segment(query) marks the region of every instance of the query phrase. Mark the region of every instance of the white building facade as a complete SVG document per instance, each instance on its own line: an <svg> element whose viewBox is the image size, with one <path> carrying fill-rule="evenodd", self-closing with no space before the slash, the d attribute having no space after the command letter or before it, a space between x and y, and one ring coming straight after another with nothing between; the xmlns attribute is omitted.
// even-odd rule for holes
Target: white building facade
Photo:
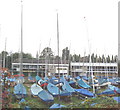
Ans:
<svg viewBox="0 0 120 110"><path fill-rule="evenodd" d="M82 63L76 62L72 62L69 64L48 64L40 63L42 64L34 63L23 63L23 73L27 74L28 73L34 74L38 72L41 74L45 74L44 75L49 73L54 74L56 75L54 76L63 75L69 75L73 76L82 75L90 74L92 71L95 76L95 74L97 75L101 75L99 74L106 75L117 75L118 73L117 63ZM12 63L12 69L14 73L19 73L20 63ZM59 66L59 70L58 68Z"/></svg>

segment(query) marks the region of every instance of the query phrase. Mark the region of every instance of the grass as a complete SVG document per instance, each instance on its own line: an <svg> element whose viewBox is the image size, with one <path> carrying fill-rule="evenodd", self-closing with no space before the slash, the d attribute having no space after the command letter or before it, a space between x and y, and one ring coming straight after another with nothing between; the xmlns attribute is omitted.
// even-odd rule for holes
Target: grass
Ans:
<svg viewBox="0 0 120 110"><path fill-rule="evenodd" d="M117 105L117 102L113 100L113 98L112 97L102 96L103 97L92 98L85 100L84 104L82 105L84 106L88 105L90 108L94 108L92 107L97 108L107 108L109 106L111 108L115 106L113 105ZM90 105L92 104L96 104L94 106ZM101 105L102 105L102 106L101 107Z"/></svg>

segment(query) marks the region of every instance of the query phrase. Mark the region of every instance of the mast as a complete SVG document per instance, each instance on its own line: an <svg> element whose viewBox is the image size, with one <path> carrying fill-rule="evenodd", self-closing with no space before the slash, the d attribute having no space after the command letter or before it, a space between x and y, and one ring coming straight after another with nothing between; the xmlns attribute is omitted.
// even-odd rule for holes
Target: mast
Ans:
<svg viewBox="0 0 120 110"><path fill-rule="evenodd" d="M90 57L89 61L90 59L89 63L90 61L90 71L88 71L92 73L90 74L92 78L92 83L93 89L93 93L95 93L95 89L93 76L93 65L91 65L93 63L95 63L91 61L91 50L90 53Z"/></svg>
<svg viewBox="0 0 120 110"><path fill-rule="evenodd" d="M89 55L90 53L89 58L89 78L91 75L92 78L92 83L93 89L93 93L95 93L95 89L93 75L93 66L90 64L92 64L91 57L91 44L90 43L88 30L87 23L86 25L86 29L87 35L88 43ZM86 21L86 17L84 17L84 21ZM91 71L91 74L90 73ZM89 80L88 79L88 81L89 81Z"/></svg>
<svg viewBox="0 0 120 110"><path fill-rule="evenodd" d="M58 16L58 12L57 14L57 44L58 56L58 73L60 79L59 67L59 29Z"/></svg>
<svg viewBox="0 0 120 110"><path fill-rule="evenodd" d="M13 54L11 50L11 65L13 62ZM12 66L12 76L13 74L13 64Z"/></svg>
<svg viewBox="0 0 120 110"><path fill-rule="evenodd" d="M6 46L7 38L5 38L5 46L4 55L3 64L3 68L5 68L5 64L6 58L5 60L6 54Z"/></svg>
<svg viewBox="0 0 120 110"><path fill-rule="evenodd" d="M68 58L69 62L68 60L69 66L69 70L67 76L70 75L71 75L71 59L70 54L71 44L70 42L69 49L69 57Z"/></svg>
<svg viewBox="0 0 120 110"><path fill-rule="evenodd" d="M37 77L39 75L39 71L38 73L39 69L39 54L37 50L37 56L36 54L37 58Z"/></svg>
<svg viewBox="0 0 120 110"><path fill-rule="evenodd" d="M49 66L50 62L50 49L49 51L50 47L51 39L50 37L48 48L47 53L48 51L47 55L47 59L48 57L47 62L47 71L48 69L47 73L46 78L48 74L48 76L51 76L50 69L50 64Z"/></svg>
<svg viewBox="0 0 120 110"><path fill-rule="evenodd" d="M58 57L58 72L59 78L58 78L60 82L60 77L59 64L59 27L58 16L58 12L57 15L57 45ZM59 85L59 98L58 96L60 102L60 83Z"/></svg>
<svg viewBox="0 0 120 110"><path fill-rule="evenodd" d="M47 58L48 54L47 51L47 47L45 50L46 54L45 52L45 77L47 77L47 74L48 70L47 72L48 68L47 62L48 64Z"/></svg>
<svg viewBox="0 0 120 110"><path fill-rule="evenodd" d="M37 67L37 77L39 74L39 61L40 51L41 43L39 46L39 51L37 53L37 64L38 62Z"/></svg>
<svg viewBox="0 0 120 110"><path fill-rule="evenodd" d="M84 69L83 74L86 74L85 69L85 57L86 51L84 51L83 63L83 71Z"/></svg>
<svg viewBox="0 0 120 110"><path fill-rule="evenodd" d="M2 68L2 54L0 54L0 68ZM1 23L0 25L0 39L1 39ZM1 40L0 40L0 41L1 41Z"/></svg>
<svg viewBox="0 0 120 110"><path fill-rule="evenodd" d="M23 3L22 5L23 1L21 0L21 46L20 50L21 48L20 53L20 75L23 74L23 63L22 65L23 61Z"/></svg>

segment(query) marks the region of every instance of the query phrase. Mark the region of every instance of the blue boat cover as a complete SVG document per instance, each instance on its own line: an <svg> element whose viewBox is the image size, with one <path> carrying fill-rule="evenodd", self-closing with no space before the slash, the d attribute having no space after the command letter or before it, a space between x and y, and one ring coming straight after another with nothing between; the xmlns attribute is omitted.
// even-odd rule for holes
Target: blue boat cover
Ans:
<svg viewBox="0 0 120 110"><path fill-rule="evenodd" d="M117 91L116 92L120 94L120 88L119 88L115 90Z"/></svg>
<svg viewBox="0 0 120 110"><path fill-rule="evenodd" d="M99 77L98 82L100 85L107 82L109 81L105 78L100 78Z"/></svg>
<svg viewBox="0 0 120 110"><path fill-rule="evenodd" d="M72 77L69 75L66 76L67 80L68 79Z"/></svg>
<svg viewBox="0 0 120 110"><path fill-rule="evenodd" d="M116 87L112 85L108 85L108 88L112 90L118 92L116 93L120 93L120 88Z"/></svg>
<svg viewBox="0 0 120 110"><path fill-rule="evenodd" d="M113 99L117 101L119 104L120 102L120 96L118 97L113 97Z"/></svg>
<svg viewBox="0 0 120 110"><path fill-rule="evenodd" d="M60 95L61 96L67 96L71 95L71 93L66 91L62 91L55 85L51 83L50 82L47 86L47 90L54 96Z"/></svg>
<svg viewBox="0 0 120 110"><path fill-rule="evenodd" d="M98 103L92 103L91 106L94 106Z"/></svg>
<svg viewBox="0 0 120 110"><path fill-rule="evenodd" d="M83 95L90 97L94 97L94 94L91 92L85 89L74 89L75 91Z"/></svg>
<svg viewBox="0 0 120 110"><path fill-rule="evenodd" d="M41 78L38 82L39 85L41 85L47 82L43 80Z"/></svg>
<svg viewBox="0 0 120 110"><path fill-rule="evenodd" d="M90 86L81 79L77 81L78 85L81 87L86 88L90 88Z"/></svg>
<svg viewBox="0 0 120 110"><path fill-rule="evenodd" d="M33 80L33 78L34 77L30 76L29 75L28 80Z"/></svg>
<svg viewBox="0 0 120 110"><path fill-rule="evenodd" d="M46 102L49 102L54 101L54 97L49 93L45 90L43 90L38 93L38 97L42 100Z"/></svg>
<svg viewBox="0 0 120 110"><path fill-rule="evenodd" d="M75 81L71 80L70 79L69 84L73 85L74 83L75 85Z"/></svg>
<svg viewBox="0 0 120 110"><path fill-rule="evenodd" d="M116 82L116 79L109 79L109 82L114 83Z"/></svg>
<svg viewBox="0 0 120 110"><path fill-rule="evenodd" d="M74 85L75 83L74 79L71 77L70 76L69 80L67 80L69 84ZM66 80L63 75L63 79L61 76L61 80L63 81L63 84L65 80L66 82Z"/></svg>
<svg viewBox="0 0 120 110"><path fill-rule="evenodd" d="M57 104L53 104L50 108L50 109L54 109L66 107L65 105Z"/></svg>
<svg viewBox="0 0 120 110"><path fill-rule="evenodd" d="M40 86L35 83L31 86L31 91L32 95L36 95L34 96L38 95L39 92L43 90Z"/></svg>
<svg viewBox="0 0 120 110"><path fill-rule="evenodd" d="M63 90L71 93L75 92L75 90L71 87L67 81L64 81L64 85L62 87Z"/></svg>
<svg viewBox="0 0 120 110"><path fill-rule="evenodd" d="M82 77L82 78L87 81L90 79L92 79L85 76Z"/></svg>
<svg viewBox="0 0 120 110"><path fill-rule="evenodd" d="M20 105L22 102L26 102L27 101L23 98L22 98L19 103Z"/></svg>
<svg viewBox="0 0 120 110"><path fill-rule="evenodd" d="M98 95L114 95L115 94L114 90L108 89L102 92L97 94Z"/></svg>
<svg viewBox="0 0 120 110"><path fill-rule="evenodd" d="M112 77L114 78L108 80L113 84L118 85L119 85L120 81L120 78L118 77Z"/></svg>
<svg viewBox="0 0 120 110"><path fill-rule="evenodd" d="M60 82L65 83L63 82L67 80L63 77L65 76L61 76L60 78Z"/></svg>
<svg viewBox="0 0 120 110"><path fill-rule="evenodd" d="M41 77L37 75L35 78L36 78L36 82L37 81L41 79Z"/></svg>
<svg viewBox="0 0 120 110"><path fill-rule="evenodd" d="M56 80L57 80L59 79L54 76L53 75L51 79Z"/></svg>
<svg viewBox="0 0 120 110"><path fill-rule="evenodd" d="M118 87L116 87L112 85L108 85L108 88L112 90L116 89Z"/></svg>
<svg viewBox="0 0 120 110"><path fill-rule="evenodd" d="M24 77L23 76L19 76L19 79L24 79Z"/></svg>
<svg viewBox="0 0 120 110"><path fill-rule="evenodd" d="M14 82L16 79L17 78L10 78L10 82Z"/></svg>
<svg viewBox="0 0 120 110"><path fill-rule="evenodd" d="M72 93L65 90L64 91L60 91L60 96L70 96Z"/></svg>
<svg viewBox="0 0 120 110"><path fill-rule="evenodd" d="M25 80L23 76L19 76L18 79L15 80L19 82L17 83L21 83L25 82Z"/></svg>
<svg viewBox="0 0 120 110"><path fill-rule="evenodd" d="M14 88L14 94L19 95L25 94L26 96L27 92L26 94L26 89L22 83L18 83Z"/></svg>
<svg viewBox="0 0 120 110"><path fill-rule="evenodd" d="M53 84L51 83L50 82L47 86L47 90L53 95L55 95L53 96L59 95L59 94L61 90L59 90L59 88Z"/></svg>
<svg viewBox="0 0 120 110"><path fill-rule="evenodd" d="M46 76L45 78L44 76L44 80L47 81L50 79Z"/></svg>
<svg viewBox="0 0 120 110"><path fill-rule="evenodd" d="M54 76L53 77L49 79L48 83L51 83L55 85L60 83L59 79Z"/></svg>
<svg viewBox="0 0 120 110"><path fill-rule="evenodd" d="M6 80L10 80L8 81L13 82L17 79L15 78L7 78L6 76Z"/></svg>
<svg viewBox="0 0 120 110"><path fill-rule="evenodd" d="M7 77L4 79L9 80L9 78Z"/></svg>
<svg viewBox="0 0 120 110"><path fill-rule="evenodd" d="M25 106L24 110L31 110L29 106Z"/></svg>
<svg viewBox="0 0 120 110"><path fill-rule="evenodd" d="M75 77L76 80L80 80L81 79L80 76Z"/></svg>

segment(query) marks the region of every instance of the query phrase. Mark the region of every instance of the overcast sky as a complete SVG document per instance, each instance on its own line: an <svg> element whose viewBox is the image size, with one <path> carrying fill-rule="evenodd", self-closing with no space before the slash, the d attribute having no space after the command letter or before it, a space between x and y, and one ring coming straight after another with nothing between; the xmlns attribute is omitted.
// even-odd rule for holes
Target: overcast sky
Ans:
<svg viewBox="0 0 120 110"><path fill-rule="evenodd" d="M84 51L87 54L91 52L92 53L111 55L117 55L118 53L118 1L120 0L23 0L23 51L26 53L31 53L34 57L39 49L39 45L41 47L40 50L41 52L45 47L50 46L55 54L57 54L57 11L55 10L58 10L59 18L59 26L60 48L60 52L64 47L69 47L72 54L76 53L77 54L81 54L83 57ZM5 47L5 38L7 38L7 42L6 49L9 53L11 51L14 52L18 52L20 48L21 22L21 4L20 0L0 0L0 53Z"/></svg>

